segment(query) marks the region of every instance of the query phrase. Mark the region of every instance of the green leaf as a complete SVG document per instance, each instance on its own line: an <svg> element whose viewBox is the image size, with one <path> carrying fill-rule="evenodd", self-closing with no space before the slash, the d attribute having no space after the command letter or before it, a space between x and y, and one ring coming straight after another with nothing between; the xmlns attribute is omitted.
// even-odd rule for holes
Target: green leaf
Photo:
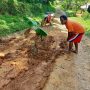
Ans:
<svg viewBox="0 0 90 90"><path fill-rule="evenodd" d="M42 36L47 36L47 34L42 28L38 28L35 30L37 35Z"/></svg>
<svg viewBox="0 0 90 90"><path fill-rule="evenodd" d="M31 27L35 27L36 26L37 27L38 26L37 22L33 21L32 19L28 17L24 17L24 19L30 26Z"/></svg>

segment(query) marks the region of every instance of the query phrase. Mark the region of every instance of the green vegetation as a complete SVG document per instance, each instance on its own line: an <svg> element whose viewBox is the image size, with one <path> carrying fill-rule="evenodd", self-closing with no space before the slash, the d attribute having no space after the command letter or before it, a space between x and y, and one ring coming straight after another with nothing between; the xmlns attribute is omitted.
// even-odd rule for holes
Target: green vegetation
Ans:
<svg viewBox="0 0 90 90"><path fill-rule="evenodd" d="M23 17L16 16L2 15L4 16L0 15L0 36L3 36L13 33L17 31L19 31L28 27L28 24L25 22L24 21L22 18Z"/></svg>
<svg viewBox="0 0 90 90"><path fill-rule="evenodd" d="M25 17L29 17L33 20L39 23L39 25L43 17L46 12L54 12L55 10L53 4L52 6L53 0L48 1L49 0L46 0L47 2L44 1L43 3L43 0L0 0L0 36L5 36L9 34L15 33L16 32L21 31L27 28L31 28L30 27L28 23L25 19Z"/></svg>
<svg viewBox="0 0 90 90"><path fill-rule="evenodd" d="M38 28L35 30L37 35L40 36L41 40L42 40L43 37L47 36L47 33L43 30L40 28Z"/></svg>
<svg viewBox="0 0 90 90"><path fill-rule="evenodd" d="M66 12L67 16L71 17L76 16L76 15L75 11L71 10L67 10Z"/></svg>
<svg viewBox="0 0 90 90"><path fill-rule="evenodd" d="M28 28L30 28L30 26L27 21L26 19L25 21L25 17L28 17L32 19L32 21L34 21L38 22L38 25L40 25L40 23L46 12L53 12L55 11L55 7L59 6L62 10L64 10L69 17L72 17L70 18L79 22L84 25L87 31L86 30L86 35L89 35L90 37L89 33L90 35L90 28L89 24L90 18L90 13L86 12L85 11L82 17L76 17L76 13L79 11L80 13L80 6L86 4L88 2L90 2L90 0L0 0L0 36L4 36L20 31L24 30Z"/></svg>
<svg viewBox="0 0 90 90"><path fill-rule="evenodd" d="M90 37L90 13L86 10L87 11L83 10L81 14L81 9L79 8L83 5L87 5L85 4L90 3L90 0L65 0L60 2L63 2L61 3L61 7L66 13L68 17L71 17L69 18L80 23L85 27L86 31L86 35ZM80 14L83 16L80 17L79 15L78 18L76 14Z"/></svg>
<svg viewBox="0 0 90 90"><path fill-rule="evenodd" d="M64 0L63 2L62 0L61 7L64 11L65 11L68 16L75 16L76 12L81 8L79 7L87 2L87 0Z"/></svg>
<svg viewBox="0 0 90 90"><path fill-rule="evenodd" d="M85 13L82 17L71 17L69 18L80 23L84 26L86 31L86 35L90 37L90 14L86 12Z"/></svg>

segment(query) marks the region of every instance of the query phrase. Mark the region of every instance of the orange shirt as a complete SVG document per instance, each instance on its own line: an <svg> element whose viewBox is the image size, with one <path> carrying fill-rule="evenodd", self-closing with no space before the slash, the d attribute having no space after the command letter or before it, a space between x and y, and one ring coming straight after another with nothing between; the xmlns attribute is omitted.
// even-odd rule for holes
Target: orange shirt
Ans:
<svg viewBox="0 0 90 90"><path fill-rule="evenodd" d="M67 23L65 25L68 30L68 32L83 33L85 32L85 30L83 26L82 26L78 23L68 20L67 19Z"/></svg>

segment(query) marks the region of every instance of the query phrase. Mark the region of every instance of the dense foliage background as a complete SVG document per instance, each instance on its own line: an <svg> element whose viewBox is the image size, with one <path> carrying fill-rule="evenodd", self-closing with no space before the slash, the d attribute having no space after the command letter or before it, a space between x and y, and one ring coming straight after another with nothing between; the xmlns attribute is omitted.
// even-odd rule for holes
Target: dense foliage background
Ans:
<svg viewBox="0 0 90 90"><path fill-rule="evenodd" d="M38 22L39 23L40 23L46 12L55 12L55 10L57 7L57 6L64 11L65 11L68 16L75 20L77 20L84 24L89 34L90 30L89 22L90 18L90 13L89 13L86 11L83 12L82 17L76 17L77 11L78 13L82 12L80 10L81 5L87 4L90 0L0 0L0 36L4 36L18 31L21 31L29 27L28 23L24 20L24 17L29 17Z"/></svg>

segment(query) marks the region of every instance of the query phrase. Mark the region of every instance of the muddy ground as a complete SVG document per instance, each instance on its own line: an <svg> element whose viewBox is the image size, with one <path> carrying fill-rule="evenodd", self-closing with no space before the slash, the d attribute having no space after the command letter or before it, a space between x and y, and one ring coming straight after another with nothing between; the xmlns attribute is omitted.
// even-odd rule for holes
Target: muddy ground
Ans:
<svg viewBox="0 0 90 90"><path fill-rule="evenodd" d="M59 21L58 17L54 22L52 26L49 26L43 27L48 34L48 36L42 39L44 40L42 42L41 39L34 34L36 33L32 30L27 37L22 33L16 34L12 36L9 36L5 38L1 38L0 41L0 90L90 90L90 39L89 39L85 36L84 36L82 41L79 45L79 53L77 54L72 53L68 54L67 52L68 46L68 42L67 44L66 39L67 35L66 28L60 25Z"/></svg>
<svg viewBox="0 0 90 90"><path fill-rule="evenodd" d="M3 38L0 39L0 90L40 90L44 87L45 83L46 83L51 71L53 70L53 66L55 62L56 58L58 58L58 56L63 56L65 53L65 51L64 51L67 47L66 37L66 33L61 33L60 28L59 30L58 26L53 24L53 26L49 26L43 27L46 31L47 33L48 31L48 36L43 38L42 42L40 38L36 36L35 32L32 30L27 37L22 33L16 34L12 36L10 36Z"/></svg>
<svg viewBox="0 0 90 90"><path fill-rule="evenodd" d="M57 58L53 68L53 70L50 75L50 77L49 77L47 82L43 90L90 90L90 40L86 37L84 37L82 41L79 45L79 53L77 54L72 53L70 54L66 54L62 56L60 56Z"/></svg>

